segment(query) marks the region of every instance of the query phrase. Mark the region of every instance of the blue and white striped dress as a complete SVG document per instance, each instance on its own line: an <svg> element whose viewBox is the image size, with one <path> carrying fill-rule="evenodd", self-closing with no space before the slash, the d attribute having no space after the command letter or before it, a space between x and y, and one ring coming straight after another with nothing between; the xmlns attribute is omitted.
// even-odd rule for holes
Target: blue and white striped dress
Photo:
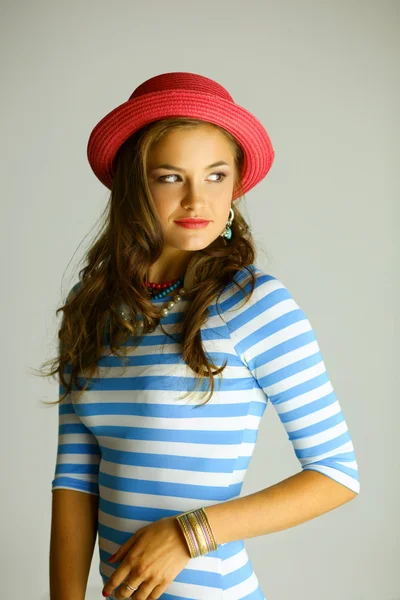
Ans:
<svg viewBox="0 0 400 600"><path fill-rule="evenodd" d="M246 305L241 291L232 281L224 290L217 306L208 306L208 318L201 330L202 344L213 363L219 366L228 360L222 379L215 375L215 392L207 404L194 408L194 404L204 402L207 379L192 398L181 400L184 391L192 390L194 374L180 357L180 345L164 334L158 325L155 331L146 335L137 349L128 351L128 367L111 354L106 346L99 363L100 373L78 402L74 402L74 391L59 404L58 453L52 489L67 488L99 496L98 523L99 569L104 585L120 563L111 566L106 561L138 529L160 518L234 499L240 496L244 479L257 439L259 424L269 400L275 408L302 468L318 471L358 493L359 489L358 467L352 441L342 410L331 383L311 324L282 281L250 264L256 278L256 288ZM190 560L161 597L162 600L266 600L246 550L244 539L219 545L217 551ZM183 297L162 320L163 327L179 341L180 326L187 301ZM250 275L242 268L234 277L248 293L251 287ZM151 300L161 308L169 297Z"/></svg>

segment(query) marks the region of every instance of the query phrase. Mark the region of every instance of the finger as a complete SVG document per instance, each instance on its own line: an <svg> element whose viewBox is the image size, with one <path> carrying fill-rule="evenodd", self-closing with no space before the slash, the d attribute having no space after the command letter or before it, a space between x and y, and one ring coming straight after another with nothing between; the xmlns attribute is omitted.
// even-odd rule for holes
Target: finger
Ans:
<svg viewBox="0 0 400 600"><path fill-rule="evenodd" d="M122 563L114 572L109 579L106 584L103 588L102 593L104 597L106 597L113 593L116 588L123 582L125 581L130 574L131 568L128 563ZM125 590L129 591L126 587ZM124 597L130 597L128 596L121 596ZM136 585L131 587L137 587Z"/></svg>
<svg viewBox="0 0 400 600"><path fill-rule="evenodd" d="M121 561L130 549L131 549L137 538L135 538L135 534L133 534L133 536L127 540L124 544L122 544L115 554L114 554L107 559L107 562L111 563Z"/></svg>
<svg viewBox="0 0 400 600"><path fill-rule="evenodd" d="M170 584L169 582L167 583L161 583L155 587L153 588L155 589L150 590L151 594L151 598L158 599L162 596L167 589Z"/></svg>
<svg viewBox="0 0 400 600"><path fill-rule="evenodd" d="M124 600L128 598L135 597L135 593L139 587L142 582L139 581L132 576L130 576L124 580L120 587L115 594L116 600ZM154 587L154 583L149 589L149 593ZM140 587L140 591L142 594L142 587ZM127 588L127 583L131 587ZM147 598L146 594L143 595Z"/></svg>
<svg viewBox="0 0 400 600"><path fill-rule="evenodd" d="M130 546L123 544L114 554L107 559L107 562L112 563L121 561L124 557L130 548Z"/></svg>

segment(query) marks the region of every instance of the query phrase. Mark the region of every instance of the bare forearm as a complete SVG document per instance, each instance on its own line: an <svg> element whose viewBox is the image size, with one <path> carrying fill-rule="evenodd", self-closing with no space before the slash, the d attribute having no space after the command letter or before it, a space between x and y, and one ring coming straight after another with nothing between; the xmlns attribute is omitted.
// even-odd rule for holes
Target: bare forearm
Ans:
<svg viewBox="0 0 400 600"><path fill-rule="evenodd" d="M351 490L319 472L310 470L304 470L276 484L255 493L226 502L204 508L218 544L264 535L289 528L314 518L335 508L354 498L357 494Z"/></svg>
<svg viewBox="0 0 400 600"><path fill-rule="evenodd" d="M66 489L55 489L52 493L52 513L50 551L50 600L84 600L97 532L97 517L98 497L92 494Z"/></svg>

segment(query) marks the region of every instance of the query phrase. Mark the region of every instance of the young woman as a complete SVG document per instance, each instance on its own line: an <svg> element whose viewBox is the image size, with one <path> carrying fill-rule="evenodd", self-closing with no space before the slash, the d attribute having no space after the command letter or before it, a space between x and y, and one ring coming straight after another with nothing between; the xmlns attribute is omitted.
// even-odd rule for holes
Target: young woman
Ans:
<svg viewBox="0 0 400 600"><path fill-rule="evenodd" d="M104 117L90 133L87 158L97 178L112 191L104 226L87 255L87 262L63 307L59 355L53 365L60 378L58 456L54 475L50 559L51 600L83 600L97 534L104 597L149 599L266 600L245 548L244 539L292 527L344 504L359 493L358 467L351 438L310 322L282 281L256 266L252 233L237 207L237 200L265 177L275 159L272 144L262 124L249 112L238 105L219 83L198 74L175 72L158 75L142 83L127 100ZM239 497L268 399L277 412L302 470L295 475L248 496Z"/></svg>

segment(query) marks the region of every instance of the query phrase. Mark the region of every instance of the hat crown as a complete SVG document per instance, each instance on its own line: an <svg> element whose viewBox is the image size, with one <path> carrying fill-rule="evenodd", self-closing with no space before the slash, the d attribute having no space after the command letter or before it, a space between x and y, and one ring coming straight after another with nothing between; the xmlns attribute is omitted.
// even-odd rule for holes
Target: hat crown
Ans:
<svg viewBox="0 0 400 600"><path fill-rule="evenodd" d="M131 95L129 100L147 94L161 91L174 90L196 91L218 96L226 100L233 102L233 98L224 87L217 82L207 77L197 74L186 72L170 72L157 75L145 81L137 87Z"/></svg>
<svg viewBox="0 0 400 600"><path fill-rule="evenodd" d="M242 190L235 190L232 200L235 200L240 192L245 193L263 179L268 172L274 160L274 150L269 136L262 123L250 112L235 102L227 90L217 82L205 76L188 72L167 72L155 76L141 83L133 92L128 100L115 107L99 121L90 134L87 147L87 156L92 169L98 178L108 189L112 190L118 150L126 140L148 124L165 119L184 117L203 121L214 124L228 131L237 141L243 150L244 156L242 168Z"/></svg>

